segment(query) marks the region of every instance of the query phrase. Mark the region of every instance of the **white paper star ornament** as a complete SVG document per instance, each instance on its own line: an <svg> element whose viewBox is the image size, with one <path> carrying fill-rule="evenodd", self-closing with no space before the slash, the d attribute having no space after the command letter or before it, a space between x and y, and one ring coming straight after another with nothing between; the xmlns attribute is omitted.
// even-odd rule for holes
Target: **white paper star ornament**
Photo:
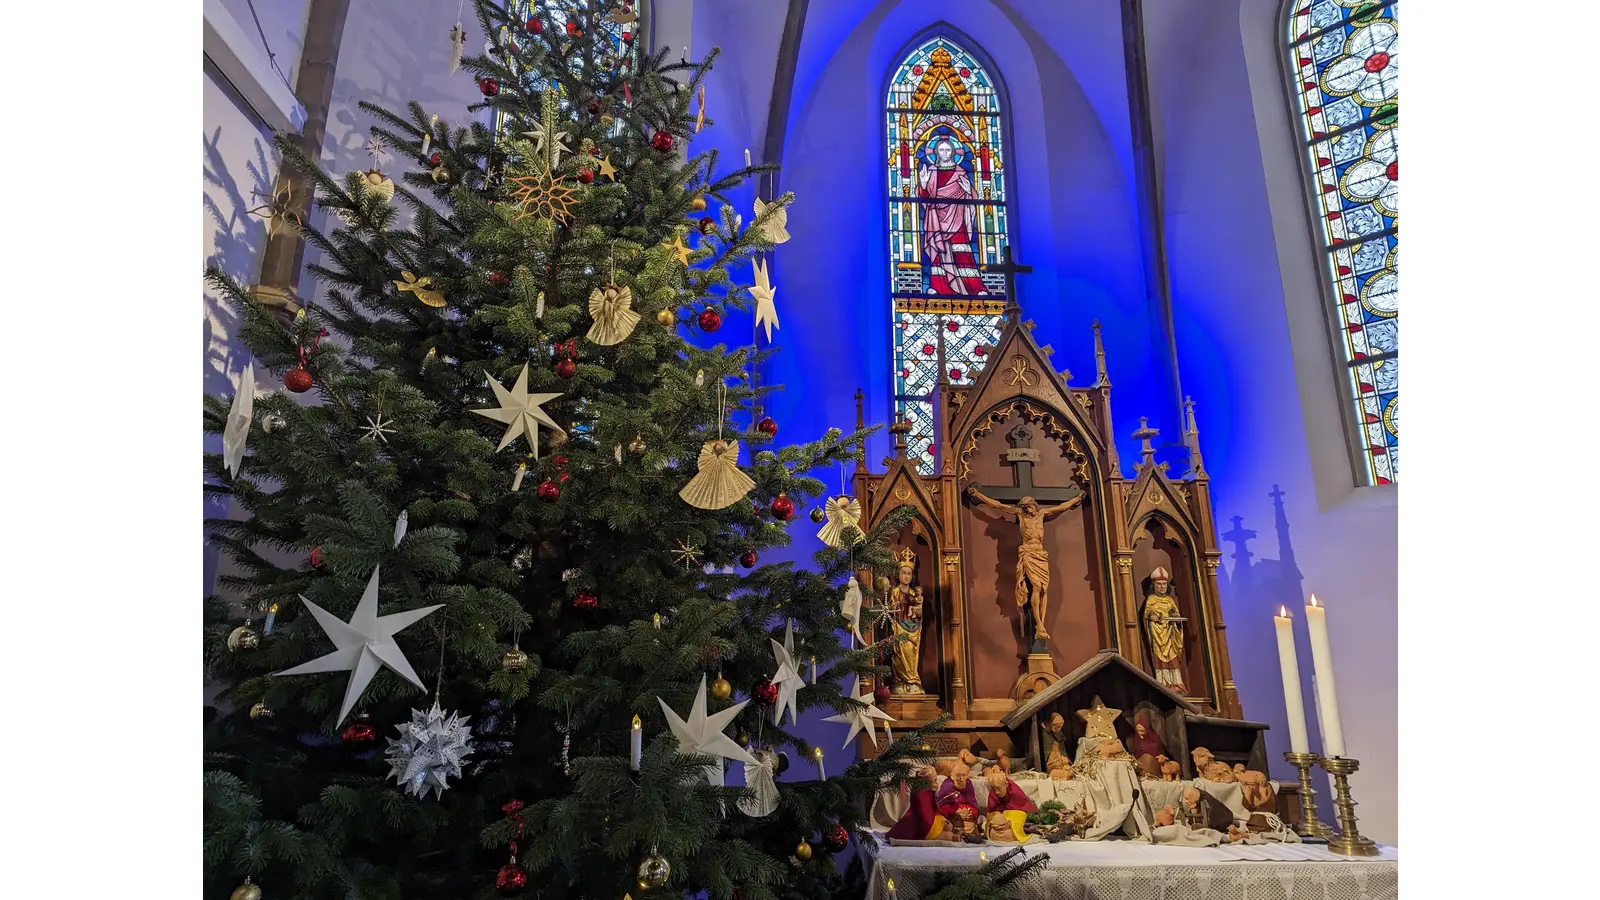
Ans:
<svg viewBox="0 0 1600 900"><path fill-rule="evenodd" d="M823 719L828 722L845 723L851 726L843 746L847 750L856 736L864 730L868 735L873 746L877 748L875 732L877 720L889 722L896 721L882 710L875 707L873 691L861 692L860 678L856 678L856 683L852 690L852 699L865 704L866 706ZM886 733L889 726L885 725Z"/></svg>
<svg viewBox="0 0 1600 900"><path fill-rule="evenodd" d="M538 426L541 423L555 430L561 430L555 422L542 408L542 404L562 396L556 393L529 394L527 387L528 367L525 363L512 389L508 391L492 377L488 377L488 384L495 393L500 406L492 409L475 409L471 411L509 426L496 449L503 450L520 435L524 435L536 459L539 453Z"/></svg>
<svg viewBox="0 0 1600 900"><path fill-rule="evenodd" d="M252 363L247 364L241 375L223 431L223 451L224 465L229 474L236 477L240 471L253 415L253 402L256 385Z"/></svg>
<svg viewBox="0 0 1600 900"><path fill-rule="evenodd" d="M770 284L768 268L763 260L755 260L752 265L756 283L749 289L752 296L756 301L755 318L756 327L765 327L767 342L771 342L773 329L780 327L775 307L775 288Z"/></svg>
<svg viewBox="0 0 1600 900"><path fill-rule="evenodd" d="M704 675L687 720L679 716L662 700L658 699L671 731L678 741L680 753L704 754L747 763L756 763L757 759L724 732L728 725L750 701L743 701L713 715L707 715L707 683ZM708 781L715 786L722 786L724 782L721 762L707 769Z"/></svg>
<svg viewBox="0 0 1600 900"><path fill-rule="evenodd" d="M443 607L435 605L381 617L377 615L379 579L379 568L375 568L351 620L347 623L302 596L300 598L335 645L335 650L323 656L274 675L280 676L343 671L352 672L338 720L342 722L348 715L377 671L385 665L420 689L424 687L420 679L394 640L394 634Z"/></svg>
<svg viewBox="0 0 1600 900"><path fill-rule="evenodd" d="M780 644L775 640L770 640L777 665L777 671L771 680L778 690L778 696L774 708L774 725L780 724L785 708L790 712L791 724L797 724L797 715L795 705L797 691L805 683L798 663L794 656L792 620L787 624L784 643Z"/></svg>

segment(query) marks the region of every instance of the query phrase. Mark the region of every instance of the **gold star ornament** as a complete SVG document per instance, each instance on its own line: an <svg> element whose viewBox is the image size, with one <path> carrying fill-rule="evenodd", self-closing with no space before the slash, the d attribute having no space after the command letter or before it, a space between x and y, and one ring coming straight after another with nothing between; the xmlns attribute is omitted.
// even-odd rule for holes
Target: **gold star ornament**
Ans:
<svg viewBox="0 0 1600 900"><path fill-rule="evenodd" d="M1116 738L1114 723L1123 710L1106 707L1100 697L1095 695L1088 709L1077 710L1075 714L1086 722L1086 737Z"/></svg>
<svg viewBox="0 0 1600 900"><path fill-rule="evenodd" d="M613 181L616 181L616 171L609 158L609 153L600 160L597 167L599 175L609 178Z"/></svg>
<svg viewBox="0 0 1600 900"><path fill-rule="evenodd" d="M569 187L555 178L548 167L541 174L514 177L509 179L512 186L512 198L521 211L517 218L521 219L530 216L536 216L563 223L570 217L577 189Z"/></svg>
<svg viewBox="0 0 1600 900"><path fill-rule="evenodd" d="M561 434L561 429L542 408L542 404L562 395L555 393L530 394L527 387L528 367L525 363L512 389L508 391L492 377L488 377L488 383L500 404L498 408L470 410L475 413L505 424L507 428L497 450L503 450L520 435L525 436L535 458L539 452L538 427L541 423Z"/></svg>
<svg viewBox="0 0 1600 900"><path fill-rule="evenodd" d="M677 256L681 264L687 267L689 263L689 259L691 252L689 248L683 243L681 232L676 232L671 241L663 241L660 246L669 250Z"/></svg>

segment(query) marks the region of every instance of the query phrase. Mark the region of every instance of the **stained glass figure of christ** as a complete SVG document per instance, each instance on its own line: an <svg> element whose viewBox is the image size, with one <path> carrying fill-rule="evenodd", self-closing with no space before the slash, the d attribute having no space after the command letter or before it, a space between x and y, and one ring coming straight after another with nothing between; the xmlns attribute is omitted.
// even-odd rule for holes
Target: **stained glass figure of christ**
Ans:
<svg viewBox="0 0 1600 900"><path fill-rule="evenodd" d="M886 101L886 151L891 293L894 322L894 379L897 416L909 421L908 451L926 474L933 472L935 434L931 396L941 377L953 383L968 383L984 364L990 348L999 335L1005 303L1004 276L981 267L1000 262L1008 239L1002 118L1004 105L989 70L968 51L942 35L922 42L901 61L889 83Z"/></svg>
<svg viewBox="0 0 1600 900"><path fill-rule="evenodd" d="M1398 482L1398 0L1295 0L1288 13L1287 48L1291 86L1318 227L1318 245L1334 311L1333 317L1356 438L1367 480L1377 485Z"/></svg>

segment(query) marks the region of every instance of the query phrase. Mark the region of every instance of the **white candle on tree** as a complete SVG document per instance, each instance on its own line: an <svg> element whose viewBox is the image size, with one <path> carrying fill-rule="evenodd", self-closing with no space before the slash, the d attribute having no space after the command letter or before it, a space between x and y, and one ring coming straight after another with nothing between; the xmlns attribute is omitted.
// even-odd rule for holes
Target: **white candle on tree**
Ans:
<svg viewBox="0 0 1600 900"><path fill-rule="evenodd" d="M1309 744L1292 622L1286 608L1280 605L1280 613L1274 617L1274 622L1279 653L1281 673L1286 709L1291 752L1298 753L1309 753Z"/></svg>
<svg viewBox="0 0 1600 900"><path fill-rule="evenodd" d="M819 772L819 779L824 780L827 778L824 766L823 757L823 750L819 747L815 747L813 755Z"/></svg>
<svg viewBox="0 0 1600 900"><path fill-rule="evenodd" d="M641 770L642 747L642 722L636 714L632 721L630 741L630 768L636 772Z"/></svg>
<svg viewBox="0 0 1600 900"><path fill-rule="evenodd" d="M1325 611L1313 593L1306 608L1314 671L1314 683L1321 720L1319 725L1322 729L1323 755L1327 757L1344 757L1345 750L1331 659L1331 650L1326 624Z"/></svg>

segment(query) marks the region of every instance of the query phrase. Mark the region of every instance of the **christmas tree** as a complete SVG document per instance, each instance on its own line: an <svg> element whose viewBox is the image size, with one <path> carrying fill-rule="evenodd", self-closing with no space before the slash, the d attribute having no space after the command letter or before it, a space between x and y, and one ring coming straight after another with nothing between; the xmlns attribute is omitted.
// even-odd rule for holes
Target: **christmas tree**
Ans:
<svg viewBox="0 0 1600 900"><path fill-rule="evenodd" d="M461 63L485 97L466 127L413 103L403 115L371 106L373 171L327 175L291 140L279 139L283 162L309 177L321 215L277 197L273 224L297 228L315 251L324 299L289 318L215 271L209 281L244 314L240 340L284 391L206 398L205 430L224 435L224 454L207 456L208 490L244 515L207 521L209 538L236 566L207 604L206 661L218 702L206 712L205 857L208 896L443 898L513 896L614 898L705 891L712 899L859 896L862 869L838 864L859 840L873 793L912 775L930 729L902 730L877 759L829 767L825 779L772 781L787 763L820 770L788 711L822 710L876 728L871 691L850 691L883 673L881 650L841 641L843 582L863 571L870 619L874 576L894 568L884 541L903 516L862 535L839 504L830 547L807 569L759 558L788 544L793 520L825 499L822 479L861 453L866 433L831 430L818 441L782 447L763 408L756 347L705 346L729 306L776 318L764 272L793 196L774 197L742 216L722 196L769 166L718 173L716 155L685 152L694 134L713 123L693 103L709 65L635 54L613 24L629 12L555 4L523 20L483 0L476 9L491 48ZM987 896L1031 868L1008 859L950 885L961 896ZM743 762L747 787L721 786L727 759ZM375 165L385 153L403 161L397 180Z"/></svg>

